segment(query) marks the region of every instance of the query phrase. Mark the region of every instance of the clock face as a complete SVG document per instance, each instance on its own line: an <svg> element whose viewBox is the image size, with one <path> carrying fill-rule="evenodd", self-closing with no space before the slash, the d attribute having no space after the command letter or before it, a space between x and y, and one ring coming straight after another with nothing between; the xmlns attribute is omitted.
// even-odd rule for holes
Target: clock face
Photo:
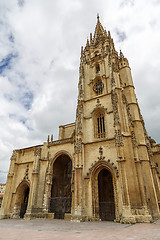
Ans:
<svg viewBox="0 0 160 240"><path fill-rule="evenodd" d="M96 82L93 87L94 92L97 94L102 94L104 86L104 83L100 80L96 81Z"/></svg>

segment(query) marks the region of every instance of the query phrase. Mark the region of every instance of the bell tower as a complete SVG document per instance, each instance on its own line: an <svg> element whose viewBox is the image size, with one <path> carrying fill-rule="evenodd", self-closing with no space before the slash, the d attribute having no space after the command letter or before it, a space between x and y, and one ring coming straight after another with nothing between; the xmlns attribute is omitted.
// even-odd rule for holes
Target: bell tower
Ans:
<svg viewBox="0 0 160 240"><path fill-rule="evenodd" d="M75 135L74 140L73 189L72 216L73 220L81 221L86 220L105 219L109 216L117 221L130 223L143 221L148 222L152 221L152 217L155 218L159 217L159 208L151 170L150 157L151 152L149 140L136 98L130 67L127 58L125 58L122 52L118 53L115 49L113 40L109 31L105 31L97 15L97 22L94 35L90 34L90 39L88 39L85 48L81 48L80 68L79 69L78 100L76 114ZM103 183L107 192L102 197L103 189L99 184ZM103 210L100 200L101 198L106 204ZM110 196L113 189L112 197L105 199L105 196ZM107 186L113 182L112 188ZM110 201L113 207L107 205ZM103 217L101 212L106 213ZM112 207L113 211L109 212ZM109 178L112 179L107 182Z"/></svg>

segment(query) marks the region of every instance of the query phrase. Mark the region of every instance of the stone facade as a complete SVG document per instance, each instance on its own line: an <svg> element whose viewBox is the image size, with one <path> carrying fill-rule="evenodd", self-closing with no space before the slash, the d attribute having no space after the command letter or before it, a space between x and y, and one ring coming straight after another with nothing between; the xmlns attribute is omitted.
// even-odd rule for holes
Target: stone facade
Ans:
<svg viewBox="0 0 160 240"><path fill-rule="evenodd" d="M103 28L97 16L97 23L93 38L91 33L84 50L82 46L79 73L78 98L75 123L70 124L59 127L59 140L55 141L49 135L47 141L40 145L13 151L6 186L6 190L0 215L1 218L17 218L21 217L30 218L44 217L53 218L63 218L75 221L112 220L123 223L150 222L160 217L160 146L155 143L153 139L149 138L145 128L144 122L136 98L134 86L128 61L121 51L119 55L115 49L113 40L111 37L110 32L106 32Z"/></svg>
<svg viewBox="0 0 160 240"><path fill-rule="evenodd" d="M6 184L4 184L0 183L0 209L1 207L3 198L5 190L5 188Z"/></svg>

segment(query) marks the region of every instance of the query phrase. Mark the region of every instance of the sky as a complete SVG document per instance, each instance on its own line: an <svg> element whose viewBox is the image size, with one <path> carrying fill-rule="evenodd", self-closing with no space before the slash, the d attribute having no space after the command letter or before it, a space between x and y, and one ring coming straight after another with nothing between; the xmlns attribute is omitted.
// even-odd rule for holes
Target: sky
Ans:
<svg viewBox="0 0 160 240"><path fill-rule="evenodd" d="M10 158L13 150L30 146L42 144L47 140L47 136L53 134L55 141L58 137L58 126L76 121L75 118L77 99L77 91L79 76L80 51L81 47L86 45L86 41L91 32L94 33L97 20L97 13L99 14L101 23L106 30L110 30L117 51L122 50L130 65L135 86L136 94L149 136L155 139L158 144L160 141L160 93L159 95L160 86L160 0L57 0L0 0L0 116L0 183L5 183L10 162Z"/></svg>

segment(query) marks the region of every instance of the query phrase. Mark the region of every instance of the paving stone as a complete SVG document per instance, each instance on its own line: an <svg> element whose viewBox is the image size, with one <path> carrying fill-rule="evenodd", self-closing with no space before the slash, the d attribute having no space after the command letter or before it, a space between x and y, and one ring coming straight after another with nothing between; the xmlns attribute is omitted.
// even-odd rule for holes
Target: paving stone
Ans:
<svg viewBox="0 0 160 240"><path fill-rule="evenodd" d="M79 239L92 240L96 239L97 240L143 240L160 240L160 220L153 223L128 224L123 224L111 222L79 222L81 223L67 221L63 220L58 220L50 219L52 220L42 219L27 220L15 219L4 219L0 221L0 240L42 240L74 240Z"/></svg>

